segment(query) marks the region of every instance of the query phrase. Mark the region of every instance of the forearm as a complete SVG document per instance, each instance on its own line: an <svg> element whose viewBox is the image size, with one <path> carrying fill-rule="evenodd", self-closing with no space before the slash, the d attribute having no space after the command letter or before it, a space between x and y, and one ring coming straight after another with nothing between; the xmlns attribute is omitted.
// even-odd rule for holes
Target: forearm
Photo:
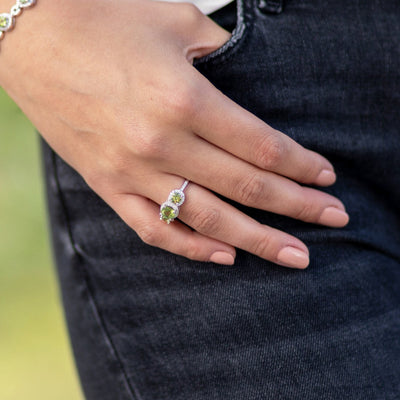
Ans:
<svg viewBox="0 0 400 400"><path fill-rule="evenodd" d="M0 85L8 91L12 91L18 83L20 72L19 67L22 61L26 60L29 54L27 52L28 44L36 33L34 28L35 20L40 13L34 11L36 4L26 8L21 6L19 15L12 15L13 9L19 5L16 0L0 0L0 25L2 29L2 39L0 43Z"/></svg>

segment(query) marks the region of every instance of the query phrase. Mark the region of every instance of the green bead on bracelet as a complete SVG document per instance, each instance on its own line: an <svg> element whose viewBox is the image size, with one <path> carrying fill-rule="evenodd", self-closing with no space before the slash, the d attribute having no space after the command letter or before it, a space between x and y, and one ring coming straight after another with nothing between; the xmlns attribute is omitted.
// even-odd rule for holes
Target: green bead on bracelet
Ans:
<svg viewBox="0 0 400 400"><path fill-rule="evenodd" d="M11 9L10 13L4 13L0 14L0 40L4 37L5 32L11 30L14 26L16 17L20 15L23 9L33 6L36 2L36 0L17 0L17 2Z"/></svg>

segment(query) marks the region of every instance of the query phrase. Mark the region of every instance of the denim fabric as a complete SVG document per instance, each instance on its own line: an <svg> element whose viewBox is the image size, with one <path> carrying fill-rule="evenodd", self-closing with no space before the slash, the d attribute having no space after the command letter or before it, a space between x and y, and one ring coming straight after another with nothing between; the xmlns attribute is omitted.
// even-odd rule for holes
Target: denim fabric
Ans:
<svg viewBox="0 0 400 400"><path fill-rule="evenodd" d="M232 38L220 49L196 62L195 66L217 87L235 101L303 145L324 155L334 164L338 177L337 184L323 190L337 196L344 202L351 218L347 227L339 229L310 224L248 207L226 200L259 221L295 235L309 246L311 257L310 267L304 271L285 269L239 249L234 267L192 261L146 244L85 184L82 178L43 143L43 151L53 243L71 341L84 391L88 400L249 400L268 399L381 400L400 399L400 117L400 0L324 1L318 0L257 1L241 0L237 3L238 19L232 5L212 16L224 26L237 25Z"/></svg>

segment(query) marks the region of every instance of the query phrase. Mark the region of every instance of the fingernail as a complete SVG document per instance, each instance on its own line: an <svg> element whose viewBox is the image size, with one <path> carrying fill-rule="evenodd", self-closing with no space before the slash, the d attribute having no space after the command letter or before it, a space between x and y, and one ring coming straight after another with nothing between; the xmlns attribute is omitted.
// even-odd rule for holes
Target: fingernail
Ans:
<svg viewBox="0 0 400 400"><path fill-rule="evenodd" d="M330 170L325 169L320 172L315 181L316 184L322 186L329 185L333 184L336 180L336 173Z"/></svg>
<svg viewBox="0 0 400 400"><path fill-rule="evenodd" d="M346 212L339 209L335 207L327 207L322 213L319 219L319 223L333 227L342 227L346 225L349 221L349 216Z"/></svg>
<svg viewBox="0 0 400 400"><path fill-rule="evenodd" d="M282 249L278 254L277 259L280 264L286 266L294 268L306 268L309 263L309 256L301 250L290 246L289 246Z"/></svg>
<svg viewBox="0 0 400 400"><path fill-rule="evenodd" d="M222 251L218 251L214 253L213 253L210 258L209 261L220 264L229 265L233 265L234 263L234 257L230 254Z"/></svg>

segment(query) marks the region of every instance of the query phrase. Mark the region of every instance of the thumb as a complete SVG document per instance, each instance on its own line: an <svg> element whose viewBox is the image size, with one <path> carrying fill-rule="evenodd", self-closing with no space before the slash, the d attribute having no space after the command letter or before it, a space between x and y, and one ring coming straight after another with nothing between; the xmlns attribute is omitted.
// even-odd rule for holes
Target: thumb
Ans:
<svg viewBox="0 0 400 400"><path fill-rule="evenodd" d="M213 21L212 19L203 14L202 15L197 22L196 30L192 32L190 43L184 48L185 56L188 61L193 64L193 58L201 58L213 52L225 44L231 38L232 34Z"/></svg>

